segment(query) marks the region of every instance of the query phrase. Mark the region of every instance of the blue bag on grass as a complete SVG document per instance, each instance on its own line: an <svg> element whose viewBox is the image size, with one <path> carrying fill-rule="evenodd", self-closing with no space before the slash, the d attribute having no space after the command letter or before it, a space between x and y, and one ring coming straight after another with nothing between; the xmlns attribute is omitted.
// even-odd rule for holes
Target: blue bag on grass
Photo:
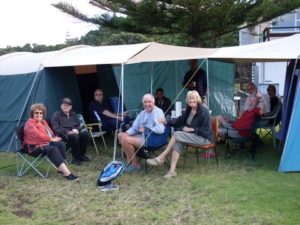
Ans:
<svg viewBox="0 0 300 225"><path fill-rule="evenodd" d="M124 165L122 162L118 161L112 161L101 171L99 176L98 176L96 184L101 187L102 186L106 186L111 184L113 180L117 178L120 174L121 175L124 169Z"/></svg>

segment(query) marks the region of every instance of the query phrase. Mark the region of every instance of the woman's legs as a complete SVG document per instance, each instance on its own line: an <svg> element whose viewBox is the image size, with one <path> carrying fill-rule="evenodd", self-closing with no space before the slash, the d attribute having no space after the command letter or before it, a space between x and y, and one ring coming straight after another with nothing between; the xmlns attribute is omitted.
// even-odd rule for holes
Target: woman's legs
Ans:
<svg viewBox="0 0 300 225"><path fill-rule="evenodd" d="M176 141L174 136L172 136L165 150L157 157L159 161L164 162L166 157L170 152L172 149L172 148Z"/></svg>
<svg viewBox="0 0 300 225"><path fill-rule="evenodd" d="M176 174L176 169L177 163L179 159L180 155L178 151L174 150L172 152L172 157L171 164L169 172L174 173L172 174Z"/></svg>

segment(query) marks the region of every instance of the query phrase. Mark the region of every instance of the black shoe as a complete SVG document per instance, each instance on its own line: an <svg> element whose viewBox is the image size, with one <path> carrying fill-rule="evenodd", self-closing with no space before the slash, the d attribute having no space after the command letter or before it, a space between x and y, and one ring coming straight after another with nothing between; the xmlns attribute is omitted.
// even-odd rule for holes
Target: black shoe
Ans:
<svg viewBox="0 0 300 225"><path fill-rule="evenodd" d="M64 177L67 179L70 180L79 180L79 178L71 173L70 175Z"/></svg>
<svg viewBox="0 0 300 225"><path fill-rule="evenodd" d="M78 165L78 166L81 165L81 160L77 159L72 159L70 162L71 164Z"/></svg>
<svg viewBox="0 0 300 225"><path fill-rule="evenodd" d="M82 161L89 162L90 160L87 156L83 155L81 156L80 157L80 161Z"/></svg>

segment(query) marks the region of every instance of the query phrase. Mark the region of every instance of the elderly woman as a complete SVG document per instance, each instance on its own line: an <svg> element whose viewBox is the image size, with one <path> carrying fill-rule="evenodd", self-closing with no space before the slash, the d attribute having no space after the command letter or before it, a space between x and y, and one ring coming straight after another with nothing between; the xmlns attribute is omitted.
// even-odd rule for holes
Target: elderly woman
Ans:
<svg viewBox="0 0 300 225"><path fill-rule="evenodd" d="M62 174L66 179L71 180L78 180L78 177L72 174L65 163L66 155L66 148L65 144L60 137L55 137L52 131L45 120L43 120L43 117L46 113L46 107L42 104L32 104L30 114L31 118L26 122L24 129L24 146L28 146L27 149L29 155L36 156L42 154L46 155L50 160L57 168L58 172Z"/></svg>
<svg viewBox="0 0 300 225"><path fill-rule="evenodd" d="M172 157L171 166L169 172L163 177L167 179L173 177L177 175L176 170L176 166L181 153L183 152L185 143L186 144L204 145L208 144L213 143L213 132L212 130L210 114L206 106L202 106L202 101L197 91L188 91L186 101L188 105L186 110L184 114L176 119L177 120L169 121L166 123L175 127L182 127L181 131L175 131L168 144L165 150L157 157L153 159L148 159L147 164L154 166L162 165L165 160L166 156L172 151Z"/></svg>
<svg viewBox="0 0 300 225"><path fill-rule="evenodd" d="M249 108L251 103L250 102L253 97L255 97L257 100L257 107L261 109L263 113L267 111L268 110L267 107L264 97L259 91L258 93L257 87L253 82L249 82L246 89L249 95L248 96L246 99L244 109L243 111L247 111Z"/></svg>

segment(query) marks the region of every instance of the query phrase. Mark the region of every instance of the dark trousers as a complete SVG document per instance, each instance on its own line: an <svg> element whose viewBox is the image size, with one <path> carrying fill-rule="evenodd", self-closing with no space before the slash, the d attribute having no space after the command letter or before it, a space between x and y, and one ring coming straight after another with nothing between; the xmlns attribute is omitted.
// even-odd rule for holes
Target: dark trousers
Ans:
<svg viewBox="0 0 300 225"><path fill-rule="evenodd" d="M46 155L49 159L57 168L63 163L66 158L66 145L63 141L59 141L57 142L50 142L49 145L46 145L36 149L30 153L31 156L36 157L40 155L41 154Z"/></svg>
<svg viewBox="0 0 300 225"><path fill-rule="evenodd" d="M88 143L88 140L89 136L88 132L82 132L78 134L67 134L68 144L70 144L71 149L73 158L76 159L80 159L81 156L85 155Z"/></svg>

